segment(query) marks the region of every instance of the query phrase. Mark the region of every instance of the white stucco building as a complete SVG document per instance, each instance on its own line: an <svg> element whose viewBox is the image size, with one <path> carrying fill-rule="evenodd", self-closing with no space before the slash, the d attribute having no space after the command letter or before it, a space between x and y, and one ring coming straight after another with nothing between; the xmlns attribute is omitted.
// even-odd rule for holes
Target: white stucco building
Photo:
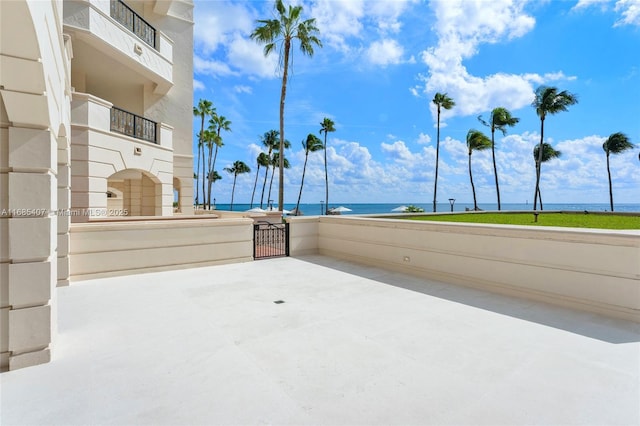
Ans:
<svg viewBox="0 0 640 426"><path fill-rule="evenodd" d="M167 216L192 213L193 160L192 156L193 32L193 4L191 0L17 0L0 2L0 358L0 369L15 369L48 361L55 337L55 286L67 285L69 276L69 231L71 222L85 222L109 216Z"/></svg>

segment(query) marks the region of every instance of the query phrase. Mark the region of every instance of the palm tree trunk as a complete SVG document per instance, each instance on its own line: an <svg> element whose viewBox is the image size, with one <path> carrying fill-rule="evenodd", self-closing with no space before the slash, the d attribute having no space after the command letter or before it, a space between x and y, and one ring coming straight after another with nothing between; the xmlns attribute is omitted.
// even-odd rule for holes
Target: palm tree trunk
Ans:
<svg viewBox="0 0 640 426"><path fill-rule="evenodd" d="M200 166L201 152L203 152L203 146L204 142L203 139L204 133L203 135L204 127L204 112L201 117L201 131L199 136L198 155L198 166L197 170L196 191L197 189L196 198L196 205L200 204L199 203L199 188L200 170Z"/></svg>
<svg viewBox="0 0 640 426"><path fill-rule="evenodd" d="M299 206L301 198L302 191L304 183L304 179L305 175L307 162L308 158L308 151L306 151L305 156L305 160L303 168L303 172L301 181L301 185L298 198L296 205L296 215L299 215Z"/></svg>
<svg viewBox="0 0 640 426"><path fill-rule="evenodd" d="M252 196L251 200L250 209L253 208L253 202L257 185L257 183L259 172L260 165L259 163L256 172L256 174Z"/></svg>
<svg viewBox="0 0 640 426"><path fill-rule="evenodd" d="M286 93L290 47L290 40L286 39L284 43L284 65L282 82L280 106L280 146L279 150L280 154L279 161L279 186L278 207L279 211L282 211L284 207L284 157L285 159L284 150L284 142L285 138L284 129L284 112Z"/></svg>
<svg viewBox="0 0 640 426"><path fill-rule="evenodd" d="M212 168L211 166L212 160L212 151L210 146L209 148L209 152L207 164L207 171L206 175L207 183L207 193L205 197L205 203L207 207L207 209L210 209L210 205L211 201L210 199L212 180L211 172Z"/></svg>
<svg viewBox="0 0 640 426"><path fill-rule="evenodd" d="M233 209L234 195L236 182L237 176L237 174L234 174L234 180L232 190L232 194L230 208L231 212Z"/></svg>
<svg viewBox="0 0 640 426"><path fill-rule="evenodd" d="M541 196L541 190L539 187L538 194L540 205L540 209L542 212L543 208L543 204Z"/></svg>
<svg viewBox="0 0 640 426"><path fill-rule="evenodd" d="M215 152L209 173L210 177L212 175L215 169L215 165L219 146L216 144ZM208 205L209 211L211 208L211 200L212 186L214 182L212 179L209 179L208 192Z"/></svg>
<svg viewBox="0 0 640 426"><path fill-rule="evenodd" d="M435 174L434 189L433 208L433 212L436 212L437 189L438 171L439 153L440 131L440 104L437 107L437 140L436 161Z"/></svg>
<svg viewBox="0 0 640 426"><path fill-rule="evenodd" d="M544 115L541 118L541 131L540 142L539 146L538 159L536 165L536 182L534 196L534 201L533 210L535 211L537 208L537 197L539 193L539 189L541 166L543 154L544 126Z"/></svg>
<svg viewBox="0 0 640 426"><path fill-rule="evenodd" d="M497 202L499 212L501 210L501 206L500 195L498 178L496 161L495 156L494 141L495 129L492 125L491 131L492 135L492 146L491 144L492 151L492 155L494 172L496 188L497 196Z"/></svg>
<svg viewBox="0 0 640 426"><path fill-rule="evenodd" d="M324 157L325 179L325 201L326 211L322 214L327 214L329 204L328 201L328 175L327 154L327 131L325 131L324 146Z"/></svg>
<svg viewBox="0 0 640 426"><path fill-rule="evenodd" d="M610 202L610 206L612 213L614 210L613 198L612 189L612 183L610 169L609 154L608 150L606 154L607 160L607 166L608 178L609 188Z"/></svg>
<svg viewBox="0 0 640 426"><path fill-rule="evenodd" d="M539 200L540 204L540 210L543 210L543 205L541 195L541 189L538 185L537 194L537 196ZM541 173L541 169L540 165L536 162L536 177L538 181L539 179L539 174Z"/></svg>
<svg viewBox="0 0 640 426"><path fill-rule="evenodd" d="M198 206L199 202L199 189L200 169L200 149L201 141L199 141L198 148L198 157L197 164L196 183L195 185L196 189L196 206Z"/></svg>
<svg viewBox="0 0 640 426"><path fill-rule="evenodd" d="M267 177L268 177L269 166L268 165L265 169L265 176L264 178L262 192L261 197L260 208L263 208L263 202L264 194L266 186Z"/></svg>
<svg viewBox="0 0 640 426"><path fill-rule="evenodd" d="M470 181L472 189L474 204L474 211L478 211L477 204L475 188L472 175L471 161L471 157L472 153L470 150L468 157L468 164L470 179Z"/></svg>
<svg viewBox="0 0 640 426"><path fill-rule="evenodd" d="M206 176L202 176L202 184L203 204L203 209L206 202L205 184L205 180ZM205 159L204 140L201 148L202 150L202 167L203 175L205 172Z"/></svg>
<svg viewBox="0 0 640 426"><path fill-rule="evenodd" d="M271 194L273 181L275 173L275 164L272 169L272 174L270 182L269 190L268 194L268 198L267 202L268 204L270 199L271 201Z"/></svg>

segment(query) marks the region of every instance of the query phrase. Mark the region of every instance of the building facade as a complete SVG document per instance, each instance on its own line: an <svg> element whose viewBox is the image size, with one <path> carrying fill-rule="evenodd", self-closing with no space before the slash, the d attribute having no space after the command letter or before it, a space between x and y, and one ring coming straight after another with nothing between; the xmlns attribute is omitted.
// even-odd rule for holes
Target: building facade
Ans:
<svg viewBox="0 0 640 426"><path fill-rule="evenodd" d="M107 216L164 216L191 214L193 186L192 128L193 60L193 4L191 0L18 0L0 3L0 369L14 369L49 361L55 337L55 286L67 285L69 276L69 230L72 222L84 222L103 219Z"/></svg>

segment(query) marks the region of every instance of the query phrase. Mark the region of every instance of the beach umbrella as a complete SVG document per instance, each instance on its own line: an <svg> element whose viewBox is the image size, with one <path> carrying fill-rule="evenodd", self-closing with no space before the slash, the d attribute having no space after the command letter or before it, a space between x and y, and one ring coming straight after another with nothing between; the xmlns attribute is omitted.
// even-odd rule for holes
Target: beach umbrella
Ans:
<svg viewBox="0 0 640 426"><path fill-rule="evenodd" d="M330 209L330 211L335 212L345 212L352 211L352 209L347 208L343 206L341 206L334 208Z"/></svg>
<svg viewBox="0 0 640 426"><path fill-rule="evenodd" d="M302 211L295 208L289 212L290 215L297 216L302 216L303 214L303 212Z"/></svg>
<svg viewBox="0 0 640 426"><path fill-rule="evenodd" d="M291 211L284 209L282 211L283 214L290 214L291 212Z"/></svg>
<svg viewBox="0 0 640 426"><path fill-rule="evenodd" d="M403 205L401 206L400 206L391 210L393 212L405 212L408 208L407 206Z"/></svg>
<svg viewBox="0 0 640 426"><path fill-rule="evenodd" d="M257 207L255 208L253 208L246 211L248 212L265 212L267 211L261 208Z"/></svg>

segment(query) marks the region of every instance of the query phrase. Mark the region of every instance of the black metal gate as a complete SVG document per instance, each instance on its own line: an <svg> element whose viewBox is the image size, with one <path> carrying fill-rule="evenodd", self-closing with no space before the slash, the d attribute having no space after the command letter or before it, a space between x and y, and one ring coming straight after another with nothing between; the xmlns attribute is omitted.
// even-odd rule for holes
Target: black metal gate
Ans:
<svg viewBox="0 0 640 426"><path fill-rule="evenodd" d="M289 256L289 223L279 223L277 224L265 222L260 222L254 225L254 240L253 255L254 259L261 259L275 257Z"/></svg>

